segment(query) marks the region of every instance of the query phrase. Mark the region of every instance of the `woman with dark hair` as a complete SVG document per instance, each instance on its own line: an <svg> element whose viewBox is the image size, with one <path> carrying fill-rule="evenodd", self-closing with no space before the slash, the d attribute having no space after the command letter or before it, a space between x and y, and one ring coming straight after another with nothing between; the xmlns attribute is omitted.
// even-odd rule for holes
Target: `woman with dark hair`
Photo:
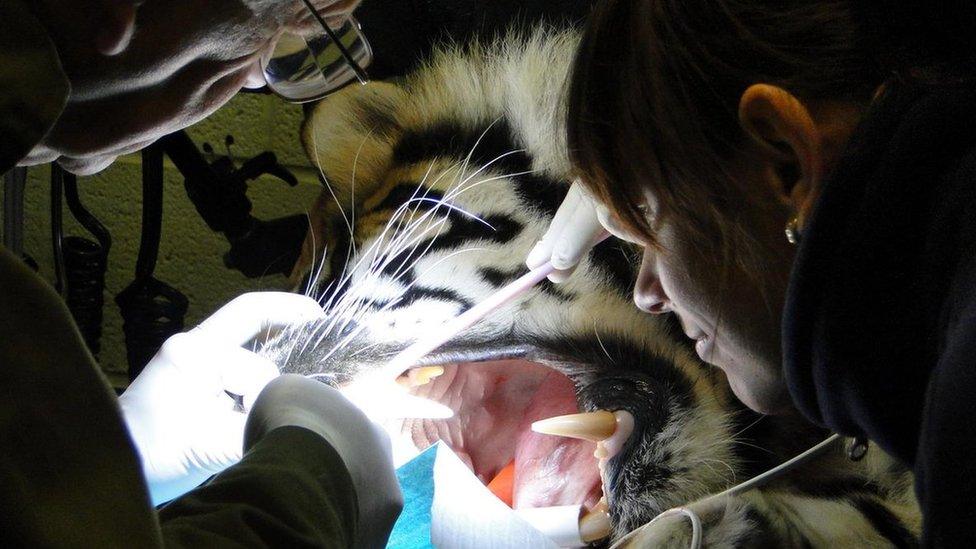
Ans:
<svg viewBox="0 0 976 549"><path fill-rule="evenodd" d="M585 250L597 217L610 232L645 248L634 295L637 306L650 313L675 313L703 359L724 370L736 395L751 408L766 413L795 413L845 435L866 437L914 468L927 546L970 546L976 514L976 432L969 424L976 410L976 87L963 51L944 57L907 48L878 48L896 25L874 28L851 1L612 0L600 3L589 20L575 61L567 109L568 151L580 178L549 232L528 260L531 266L548 259L568 271Z"/></svg>

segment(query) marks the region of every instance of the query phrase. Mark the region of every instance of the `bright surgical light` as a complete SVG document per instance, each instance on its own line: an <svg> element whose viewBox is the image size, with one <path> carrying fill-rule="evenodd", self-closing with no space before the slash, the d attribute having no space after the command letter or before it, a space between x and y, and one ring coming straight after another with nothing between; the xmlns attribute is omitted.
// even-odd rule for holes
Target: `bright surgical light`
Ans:
<svg viewBox="0 0 976 549"><path fill-rule="evenodd" d="M340 389L341 393L374 421L381 423L390 419L413 418L446 419L454 416L454 411L450 408L434 401L412 395L392 378L373 372L363 376L352 383Z"/></svg>

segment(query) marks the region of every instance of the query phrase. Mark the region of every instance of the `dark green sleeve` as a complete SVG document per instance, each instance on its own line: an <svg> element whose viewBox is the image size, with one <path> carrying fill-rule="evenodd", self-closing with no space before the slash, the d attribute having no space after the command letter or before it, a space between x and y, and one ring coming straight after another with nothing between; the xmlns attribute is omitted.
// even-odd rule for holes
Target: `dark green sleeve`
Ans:
<svg viewBox="0 0 976 549"><path fill-rule="evenodd" d="M158 547L159 531L133 445L124 425L111 389L99 372L65 306L54 290L0 245L0 547Z"/></svg>
<svg viewBox="0 0 976 549"><path fill-rule="evenodd" d="M340 548L351 546L357 523L357 501L351 478L337 452L319 435L300 427L282 427L271 432L246 453L241 462L213 478L210 482L167 505L160 512L164 540L168 547L255 547L259 546Z"/></svg>

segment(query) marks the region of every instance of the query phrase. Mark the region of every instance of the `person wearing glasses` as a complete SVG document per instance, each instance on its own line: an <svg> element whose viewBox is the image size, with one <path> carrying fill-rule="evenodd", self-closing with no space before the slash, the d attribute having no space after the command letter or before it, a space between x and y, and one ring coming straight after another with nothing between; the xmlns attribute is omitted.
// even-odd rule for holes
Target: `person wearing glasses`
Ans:
<svg viewBox="0 0 976 549"><path fill-rule="evenodd" d="M242 346L276 325L322 315L321 306L307 297L281 293L252 293L237 298L189 332L172 337L118 400L100 373L60 297L7 250L0 248L0 495L0 547L41 546L123 547L244 545L382 547L403 504L385 435L358 409L326 385L295 376L279 376L275 366ZM139 149L212 113L243 87L267 85L277 94L293 102L319 98L347 83L364 79L371 52L349 16L359 0L3 0L0 4L0 175L13 167L55 162L77 174L94 174L122 155ZM157 512L152 507L173 500Z"/></svg>

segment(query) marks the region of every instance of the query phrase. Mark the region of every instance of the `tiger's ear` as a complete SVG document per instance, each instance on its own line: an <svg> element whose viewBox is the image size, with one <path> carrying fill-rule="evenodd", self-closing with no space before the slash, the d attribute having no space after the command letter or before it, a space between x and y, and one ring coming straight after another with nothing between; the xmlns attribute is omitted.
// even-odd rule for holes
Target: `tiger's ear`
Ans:
<svg viewBox="0 0 976 549"><path fill-rule="evenodd" d="M364 201L378 190L390 168L395 144L403 131L398 114L405 112L409 97L399 85L382 82L372 82L364 86L353 85L324 99L307 112L301 133L303 145L311 162L319 169L329 189L324 189L309 213L309 233L290 278L292 285L297 285L316 263L322 260L327 250L345 249L343 242L350 237L344 218L352 207L359 211ZM321 273L325 278L329 275L326 262Z"/></svg>
<svg viewBox="0 0 976 549"><path fill-rule="evenodd" d="M395 143L403 130L397 114L403 111L409 100L407 93L398 85L385 82L371 82L363 86L352 85L318 103L306 116L302 131L302 141L308 157L321 172L344 208L348 208L354 189L357 202L372 195L389 169Z"/></svg>

